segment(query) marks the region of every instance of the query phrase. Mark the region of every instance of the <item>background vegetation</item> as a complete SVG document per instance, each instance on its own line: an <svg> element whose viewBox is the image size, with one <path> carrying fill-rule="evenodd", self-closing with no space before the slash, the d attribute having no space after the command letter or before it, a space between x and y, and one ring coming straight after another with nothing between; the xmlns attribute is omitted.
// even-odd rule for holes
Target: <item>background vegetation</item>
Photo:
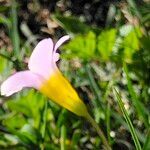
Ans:
<svg viewBox="0 0 150 150"><path fill-rule="evenodd" d="M56 40L63 35L68 34L73 38L66 44L60 48L62 55L58 65L63 73L70 81L86 104L90 113L92 114L96 121L102 128L113 150L128 150L137 149L150 150L150 98L150 40L149 36L150 18L150 6L148 0L86 0L32 0L28 1L24 0L20 1L10 0L0 0L0 82L4 81L9 75L19 70L23 70L27 68L28 59L38 41L46 37L50 37ZM78 117L50 101L38 92L32 89L26 89L8 98L0 96L0 149L19 150L33 149L52 150L80 150L97 150L102 149L102 145L101 140L95 131L87 121Z"/></svg>

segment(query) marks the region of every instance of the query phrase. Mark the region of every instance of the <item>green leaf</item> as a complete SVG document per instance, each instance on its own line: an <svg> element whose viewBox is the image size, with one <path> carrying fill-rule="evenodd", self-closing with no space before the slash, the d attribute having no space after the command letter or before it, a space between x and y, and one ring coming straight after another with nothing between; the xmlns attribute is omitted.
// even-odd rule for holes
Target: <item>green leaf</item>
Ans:
<svg viewBox="0 0 150 150"><path fill-rule="evenodd" d="M141 38L141 42L143 49L149 50L150 46L150 41L149 43L150 39L150 36L144 36ZM149 56L149 55L148 54L148 56ZM149 59L150 61L150 58Z"/></svg>
<svg viewBox="0 0 150 150"><path fill-rule="evenodd" d="M127 64L124 64L124 68L123 68L126 75L127 80L127 84L129 92L131 96L133 104L135 107L139 117L141 118L144 123L147 127L149 126L148 121L148 117L149 113L148 112L141 101L139 99L134 89L131 81L129 76L128 69L126 65Z"/></svg>
<svg viewBox="0 0 150 150"><path fill-rule="evenodd" d="M111 55L113 48L115 44L116 38L116 31L117 33L116 29L111 29L103 31L101 33L98 37L98 47L97 47L99 52L101 55L103 60L108 60L110 55Z"/></svg>
<svg viewBox="0 0 150 150"><path fill-rule="evenodd" d="M9 30L11 26L11 21L9 19L2 15L0 15L0 24L3 24L7 26L8 28Z"/></svg>
<svg viewBox="0 0 150 150"><path fill-rule="evenodd" d="M72 137L71 144L71 148L74 149L78 149L78 147L77 146L80 140L81 136L81 131L79 130L75 130Z"/></svg>
<svg viewBox="0 0 150 150"><path fill-rule="evenodd" d="M127 123L130 130L130 132L132 136L133 140L135 144L136 149L138 150L142 150L141 147L141 146L136 133L132 123L129 117L127 110L125 108L120 95L115 88L113 90L114 94L116 97L120 108L122 112Z"/></svg>
<svg viewBox="0 0 150 150"><path fill-rule="evenodd" d="M66 123L67 119L66 121L67 117L67 110L66 109L62 109L60 113L59 114L57 122L57 128L61 128L62 125Z"/></svg>
<svg viewBox="0 0 150 150"><path fill-rule="evenodd" d="M12 111L14 111L21 114L21 113L27 117L32 118L34 121L34 125L37 129L38 128L41 121L41 115L40 111L43 109L45 100L43 96L33 90L24 90L20 95L16 95L13 100L7 102L8 108Z"/></svg>
<svg viewBox="0 0 150 150"><path fill-rule="evenodd" d="M90 27L83 23L77 18L73 16L69 16L67 17L59 15L56 15L52 17L57 21L59 25L63 27L67 32L70 32L76 34L78 33L83 34L87 33L90 29Z"/></svg>
<svg viewBox="0 0 150 150"><path fill-rule="evenodd" d="M7 67L7 60L1 56L0 57L0 63L1 61L0 66L0 74L1 72L2 74Z"/></svg>
<svg viewBox="0 0 150 150"><path fill-rule="evenodd" d="M75 58L73 57L78 57L82 59L87 60L92 59L94 56L95 51L96 47L96 35L91 31L86 34L84 35L78 35L66 45L65 44L64 49L66 49L66 55L64 55L64 57L67 56L65 57Z"/></svg>
<svg viewBox="0 0 150 150"><path fill-rule="evenodd" d="M140 46L139 39L141 37L141 33L140 28L133 28L129 34L126 34L128 35L124 38L123 42L124 54L125 61L129 63L132 61L132 55L133 55L135 51L139 50Z"/></svg>
<svg viewBox="0 0 150 150"><path fill-rule="evenodd" d="M20 133L21 134L25 137L31 141L35 144L37 143L39 136L38 132L29 124L26 124L21 128Z"/></svg>
<svg viewBox="0 0 150 150"><path fill-rule="evenodd" d="M143 150L148 150L150 147L150 129L149 129L146 140L145 141L143 148Z"/></svg>
<svg viewBox="0 0 150 150"><path fill-rule="evenodd" d="M13 115L11 115L4 119L3 120L3 125L9 128L20 128L27 122L25 118L20 114L16 114L16 115L11 116Z"/></svg>
<svg viewBox="0 0 150 150"><path fill-rule="evenodd" d="M41 122L40 120L41 128L41 132L42 138L44 141L46 128L47 114L47 103L49 102L45 101L45 105L42 112L41 113Z"/></svg>
<svg viewBox="0 0 150 150"><path fill-rule="evenodd" d="M12 128L10 128L8 129L11 134L12 132L12 135L16 136L19 141L19 143L21 143L25 145L31 147L29 146L34 145L33 141L27 136L26 137L25 133L23 133L20 131L16 130Z"/></svg>

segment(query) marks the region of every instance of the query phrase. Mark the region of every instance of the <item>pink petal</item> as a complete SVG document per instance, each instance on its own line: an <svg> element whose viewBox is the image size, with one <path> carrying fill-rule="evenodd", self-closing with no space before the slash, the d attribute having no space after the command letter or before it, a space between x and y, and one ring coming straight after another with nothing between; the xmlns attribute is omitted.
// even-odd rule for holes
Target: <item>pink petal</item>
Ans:
<svg viewBox="0 0 150 150"><path fill-rule="evenodd" d="M66 36L61 37L57 42L55 45L54 50L54 54L55 54L57 49L65 42L68 40L69 40L70 36L69 38L69 35L64 35Z"/></svg>
<svg viewBox="0 0 150 150"><path fill-rule="evenodd" d="M22 71L17 73L16 73L8 78L7 80L2 83L1 88L1 95L9 96L21 90L26 87L32 87L38 89L39 89L40 85L41 85L42 79L39 75L35 74L30 71Z"/></svg>
<svg viewBox="0 0 150 150"><path fill-rule="evenodd" d="M60 57L60 54L59 53L55 53L54 55L53 53L53 58L56 63L59 59Z"/></svg>
<svg viewBox="0 0 150 150"><path fill-rule="evenodd" d="M45 40L40 41L33 51L33 52L30 58L28 66L31 71L38 74L42 75L44 77L49 77L49 76L52 71L52 64L54 63L53 60L53 43L51 39L49 38L47 39L43 39Z"/></svg>

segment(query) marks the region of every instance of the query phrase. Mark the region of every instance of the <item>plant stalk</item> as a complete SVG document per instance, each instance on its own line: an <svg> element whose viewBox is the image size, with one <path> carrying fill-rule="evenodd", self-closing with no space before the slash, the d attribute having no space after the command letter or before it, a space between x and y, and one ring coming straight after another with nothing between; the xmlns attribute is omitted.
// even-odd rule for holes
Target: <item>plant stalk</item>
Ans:
<svg viewBox="0 0 150 150"><path fill-rule="evenodd" d="M102 140L102 141L104 145L107 150L112 150L108 143L108 142L102 130L101 129L92 117L88 114L87 114L86 118L96 130L98 134Z"/></svg>

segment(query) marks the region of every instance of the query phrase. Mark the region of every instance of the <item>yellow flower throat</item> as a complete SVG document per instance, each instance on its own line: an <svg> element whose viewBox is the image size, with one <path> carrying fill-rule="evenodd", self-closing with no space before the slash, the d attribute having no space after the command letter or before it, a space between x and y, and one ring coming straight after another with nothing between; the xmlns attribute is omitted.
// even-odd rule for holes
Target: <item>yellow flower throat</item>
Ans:
<svg viewBox="0 0 150 150"><path fill-rule="evenodd" d="M52 100L63 107L69 110L77 115L82 116L86 116L88 112L86 107L82 100L81 100L76 92L68 81L68 80L65 79L61 73L62 72L57 71L52 75L51 75L49 80L45 81L41 87L40 90L43 94L47 96Z"/></svg>

